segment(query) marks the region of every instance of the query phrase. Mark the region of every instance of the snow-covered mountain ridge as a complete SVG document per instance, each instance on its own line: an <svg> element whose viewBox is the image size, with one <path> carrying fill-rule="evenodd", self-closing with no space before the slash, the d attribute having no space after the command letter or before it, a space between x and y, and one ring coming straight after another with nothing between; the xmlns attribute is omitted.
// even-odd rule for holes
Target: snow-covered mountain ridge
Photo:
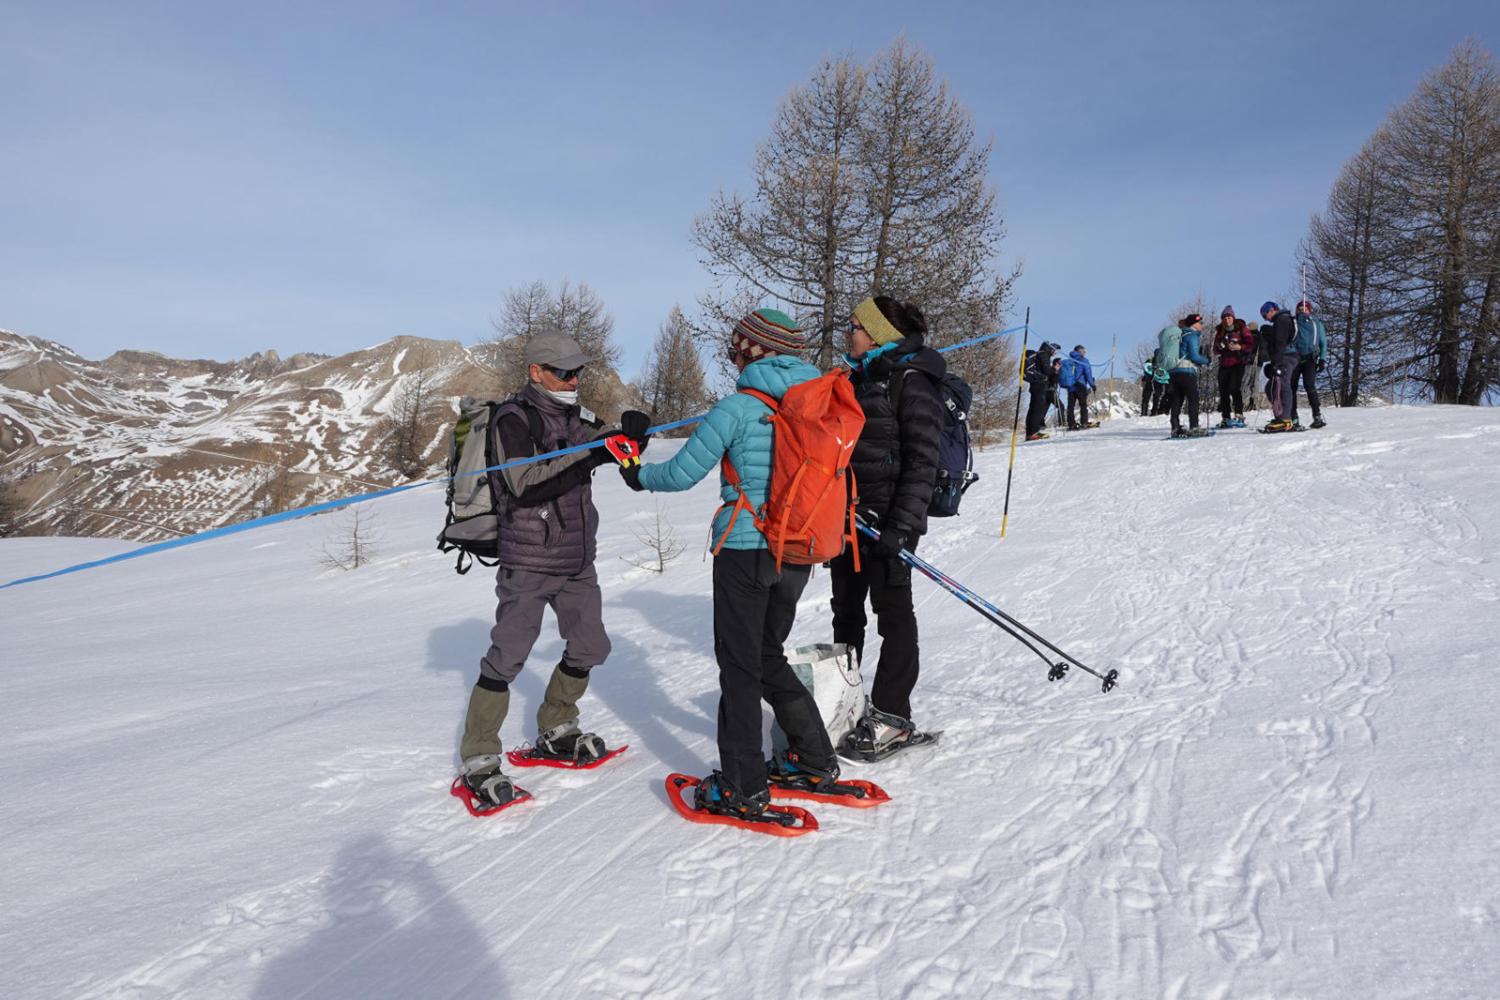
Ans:
<svg viewBox="0 0 1500 1000"><path fill-rule="evenodd" d="M424 370L442 407L463 393L493 393L493 378L461 343L402 336L340 357L300 354L282 360L273 350L236 362L179 360L148 352L122 351L95 363L55 343L0 330L0 476L19 497L25 534L92 534L154 541L266 512L268 479L286 469L276 500L278 506L309 502L403 480L385 457L383 420L402 386ZM433 418L429 455L437 457L446 419Z"/></svg>

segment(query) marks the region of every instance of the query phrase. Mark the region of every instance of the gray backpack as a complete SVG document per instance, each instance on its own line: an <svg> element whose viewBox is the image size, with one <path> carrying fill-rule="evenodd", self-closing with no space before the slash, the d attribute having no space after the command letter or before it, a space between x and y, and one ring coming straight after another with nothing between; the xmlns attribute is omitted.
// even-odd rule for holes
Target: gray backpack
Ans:
<svg viewBox="0 0 1500 1000"><path fill-rule="evenodd" d="M499 565L499 519L501 511L490 473L484 471L498 464L498 450L495 446L495 414L506 401L479 400L466 395L459 401L459 418L451 434L447 464L448 485L446 494L447 508L445 524L437 539L439 552L458 551L455 569L460 574L466 574L474 562L491 567ZM542 434L539 415L530 407L523 407L527 415L533 442L540 442Z"/></svg>

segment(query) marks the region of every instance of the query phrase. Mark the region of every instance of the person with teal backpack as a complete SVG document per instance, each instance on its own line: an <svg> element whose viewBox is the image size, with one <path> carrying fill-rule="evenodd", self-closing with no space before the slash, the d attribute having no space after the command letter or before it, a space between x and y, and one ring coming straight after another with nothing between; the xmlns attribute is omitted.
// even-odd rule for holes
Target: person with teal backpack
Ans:
<svg viewBox="0 0 1500 1000"><path fill-rule="evenodd" d="M1199 351L1199 342L1202 331L1202 316L1192 312L1178 323L1167 326L1159 334L1161 365L1168 373L1168 395L1173 438L1208 436L1211 432L1199 426L1199 409L1200 399L1197 370L1210 362ZM1188 409L1189 427L1184 429L1179 418L1185 401Z"/></svg>
<svg viewBox="0 0 1500 1000"><path fill-rule="evenodd" d="M1292 388L1290 395L1290 418L1294 426L1300 425L1297 410L1296 390L1299 382L1305 390L1313 416L1311 427L1317 429L1327 426L1322 418L1320 403L1316 385L1317 375L1324 371L1328 354L1326 330L1322 321L1313 316L1311 302L1304 300L1298 303L1295 319L1296 329L1295 347L1298 358L1291 382Z"/></svg>

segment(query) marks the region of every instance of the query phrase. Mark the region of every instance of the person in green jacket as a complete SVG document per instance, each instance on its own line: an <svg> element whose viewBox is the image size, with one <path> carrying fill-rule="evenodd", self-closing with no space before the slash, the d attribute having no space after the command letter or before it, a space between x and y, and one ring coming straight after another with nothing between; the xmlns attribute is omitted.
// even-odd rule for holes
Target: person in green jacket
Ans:
<svg viewBox="0 0 1500 1000"><path fill-rule="evenodd" d="M788 740L788 753L770 766L791 769L804 779L833 782L839 773L836 755L813 697L789 665L783 650L812 567L785 563L779 567L753 517L732 515L740 492L720 473L722 504L712 521L712 542L716 549L713 566L714 646L721 686L717 731L720 768L698 785L697 808L750 820L761 817L769 804L768 765L762 751L761 699L767 700ZM621 465L621 474L632 489L660 492L686 491L720 466L726 454L737 473L748 504L757 511L766 502L772 473L773 429L765 420L772 408L747 393L736 391L718 402L672 459L648 465ZM740 372L736 389L753 389L780 400L791 386L820 377L819 369L798 357L806 348L806 336L794 321L776 309L759 309L740 320L729 335L728 355Z"/></svg>

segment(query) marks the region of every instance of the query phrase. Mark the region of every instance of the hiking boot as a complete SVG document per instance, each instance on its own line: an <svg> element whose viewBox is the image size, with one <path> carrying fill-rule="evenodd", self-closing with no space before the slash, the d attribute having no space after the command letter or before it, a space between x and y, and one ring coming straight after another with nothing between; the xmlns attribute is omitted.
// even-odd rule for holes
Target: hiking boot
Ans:
<svg viewBox="0 0 1500 1000"><path fill-rule="evenodd" d="M1265 430L1272 433L1281 432L1287 432L1292 430L1294 426L1292 421L1284 419L1273 420L1267 424Z"/></svg>
<svg viewBox="0 0 1500 1000"><path fill-rule="evenodd" d="M1187 432L1186 436L1194 438L1211 436L1212 431L1206 428L1198 427L1193 427Z"/></svg>
<svg viewBox="0 0 1500 1000"><path fill-rule="evenodd" d="M1235 426L1234 422L1228 418L1223 418L1216 426L1217 429L1229 429Z"/></svg>
<svg viewBox="0 0 1500 1000"><path fill-rule="evenodd" d="M1242 414L1236 414L1231 421L1231 426L1238 428L1246 428L1246 423Z"/></svg>
<svg viewBox="0 0 1500 1000"><path fill-rule="evenodd" d="M1171 438L1183 438L1188 436L1187 431L1179 427L1171 429Z"/></svg>
<svg viewBox="0 0 1500 1000"><path fill-rule="evenodd" d="M756 819L764 815L770 803L769 790L763 790L751 796L740 795L724 778L721 772L715 771L699 783L695 790L694 807L699 810L740 819Z"/></svg>
<svg viewBox="0 0 1500 1000"><path fill-rule="evenodd" d="M1318 429L1326 427L1326 422L1322 419L1320 415L1315 415L1310 426L1313 429Z"/></svg>
<svg viewBox="0 0 1500 1000"><path fill-rule="evenodd" d="M570 761L580 764L586 764L600 759L608 753L606 745L596 734L581 732L575 721L569 721L546 731L538 736L532 755L536 757Z"/></svg>
<svg viewBox="0 0 1500 1000"><path fill-rule="evenodd" d="M776 754L767 762L768 782L773 785L814 790L821 784L835 784L840 774L840 769L836 759L830 760L826 767L820 767L808 762L798 753L789 750L783 754Z"/></svg>
<svg viewBox="0 0 1500 1000"><path fill-rule="evenodd" d="M1047 439L1050 436L1044 432L1037 432L1032 434L1028 434L1025 439L1027 442Z"/></svg>
<svg viewBox="0 0 1500 1000"><path fill-rule="evenodd" d="M858 756L882 755L895 745L910 740L916 729L910 720L869 707L864 715L841 741L840 750L847 750Z"/></svg>
<svg viewBox="0 0 1500 1000"><path fill-rule="evenodd" d="M482 808L494 808L508 804L516 798L516 789L510 778L499 771L500 756L496 754L483 754L465 758L461 768L462 782L475 796Z"/></svg>

